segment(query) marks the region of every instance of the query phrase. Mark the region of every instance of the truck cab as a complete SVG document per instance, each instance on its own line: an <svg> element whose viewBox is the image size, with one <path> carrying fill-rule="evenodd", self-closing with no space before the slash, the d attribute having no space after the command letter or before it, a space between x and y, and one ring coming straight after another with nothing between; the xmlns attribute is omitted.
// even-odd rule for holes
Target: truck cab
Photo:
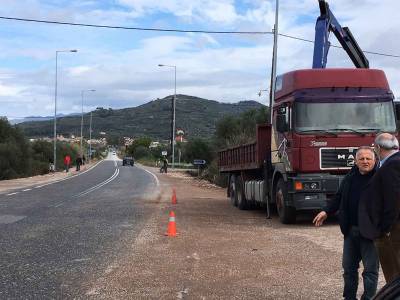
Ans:
<svg viewBox="0 0 400 300"><path fill-rule="evenodd" d="M276 85L271 141L271 164L273 171L271 201L276 203L282 222L289 223L294 221L296 211L322 208L336 192L341 180L354 164L356 151L359 146L372 146L377 132L396 132L396 119L393 101L394 98L383 71L370 69L309 69L290 72L278 77Z"/></svg>

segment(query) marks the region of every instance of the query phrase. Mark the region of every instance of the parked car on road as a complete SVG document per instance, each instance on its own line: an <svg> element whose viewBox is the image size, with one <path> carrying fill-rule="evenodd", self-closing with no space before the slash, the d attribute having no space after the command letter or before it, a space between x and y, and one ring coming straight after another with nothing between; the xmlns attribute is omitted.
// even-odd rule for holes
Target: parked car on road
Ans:
<svg viewBox="0 0 400 300"><path fill-rule="evenodd" d="M134 164L134 159L133 157L129 157L127 156L123 158L122 166L123 164L123 166L128 165L133 166Z"/></svg>

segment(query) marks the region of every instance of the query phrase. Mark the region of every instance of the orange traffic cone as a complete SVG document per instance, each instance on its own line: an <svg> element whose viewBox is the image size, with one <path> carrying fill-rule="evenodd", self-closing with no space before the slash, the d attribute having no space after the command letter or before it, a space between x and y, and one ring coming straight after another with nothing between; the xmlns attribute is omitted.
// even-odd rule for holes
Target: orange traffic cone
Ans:
<svg viewBox="0 0 400 300"><path fill-rule="evenodd" d="M177 204L177 200L175 187L174 189L173 187L173 192L171 200L172 205L173 204Z"/></svg>
<svg viewBox="0 0 400 300"><path fill-rule="evenodd" d="M175 218L175 214L172 210L169 215L169 220L167 232L165 235L168 236L175 237L177 236L176 227Z"/></svg>

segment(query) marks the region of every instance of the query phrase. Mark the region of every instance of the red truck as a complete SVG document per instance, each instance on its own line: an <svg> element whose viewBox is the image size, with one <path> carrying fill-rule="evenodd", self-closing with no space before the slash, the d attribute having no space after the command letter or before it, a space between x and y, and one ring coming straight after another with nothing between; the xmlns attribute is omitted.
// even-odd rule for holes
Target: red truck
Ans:
<svg viewBox="0 0 400 300"><path fill-rule="evenodd" d="M295 223L297 211L321 209L335 194L343 177L354 164L355 152L360 145L373 145L376 134L381 131L395 133L397 130L396 122L400 115L400 107L393 102L394 97L390 89L384 71L368 69L368 61L363 55L348 29L343 34L348 33L351 38L343 42L350 46L346 50L358 68L354 69L325 69L326 57L318 56L318 45L314 49L314 58L313 69L291 71L276 78L275 93L272 103L271 124L258 125L256 139L254 143L239 146L223 150L218 153L220 173L228 174L229 181L227 193L233 205L243 209L259 204L266 206L276 204L278 214L282 223ZM326 2L320 1L321 15L332 16ZM334 30L342 29L340 25L334 24ZM325 49L321 53L328 54Z"/></svg>
<svg viewBox="0 0 400 300"><path fill-rule="evenodd" d="M266 124L257 126L257 137L254 143L223 150L219 152L219 172L229 174L228 194L233 205L243 209L256 203L275 203L280 219L284 223L295 223L296 211L320 209L333 197L344 174L354 165L355 151L361 145L373 145L375 134L380 131L396 132L396 120L394 111L393 96L383 71L367 69L311 69L293 71L277 78L272 125Z"/></svg>

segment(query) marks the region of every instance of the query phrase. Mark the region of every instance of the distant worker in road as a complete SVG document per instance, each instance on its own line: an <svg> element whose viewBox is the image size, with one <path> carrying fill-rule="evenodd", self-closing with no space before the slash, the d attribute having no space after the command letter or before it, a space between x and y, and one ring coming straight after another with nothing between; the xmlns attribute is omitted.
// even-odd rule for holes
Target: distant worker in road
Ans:
<svg viewBox="0 0 400 300"><path fill-rule="evenodd" d="M167 173L168 165L168 161L166 157L164 157L162 161L162 165L161 170L162 170L166 173Z"/></svg>
<svg viewBox="0 0 400 300"><path fill-rule="evenodd" d="M360 231L359 225L368 217L360 208L367 185L375 173L375 163L376 161L374 152L371 147L363 146L356 151L355 165L345 177L341 183L338 191L334 199L314 218L313 222L317 227L322 225L329 215L332 215L339 211L339 218L340 228L344 236L343 254L342 261L344 284L343 298L351 300L357 299L358 279L358 272L360 261L363 261L364 270L362 274L364 286L364 292L361 299L372 299L376 293L378 281L379 261L377 252L373 240L363 235Z"/></svg>
<svg viewBox="0 0 400 300"><path fill-rule="evenodd" d="M80 155L78 155L76 159L76 171L80 171L80 168L82 164L82 159Z"/></svg>
<svg viewBox="0 0 400 300"><path fill-rule="evenodd" d="M69 170L71 162L71 157L67 154L64 158L64 164L66 172L69 172Z"/></svg>
<svg viewBox="0 0 400 300"><path fill-rule="evenodd" d="M49 172L51 173L55 171L54 168L54 164L53 159L50 158L49 161Z"/></svg>
<svg viewBox="0 0 400 300"><path fill-rule="evenodd" d="M366 201L363 201L363 208L368 217L360 225L361 233L370 239L374 239L378 252L380 261L386 282L389 283L400 276L400 172L400 160L399 143L396 137L389 133L380 133L375 140L375 150L380 160L379 167L367 188L365 193Z"/></svg>

